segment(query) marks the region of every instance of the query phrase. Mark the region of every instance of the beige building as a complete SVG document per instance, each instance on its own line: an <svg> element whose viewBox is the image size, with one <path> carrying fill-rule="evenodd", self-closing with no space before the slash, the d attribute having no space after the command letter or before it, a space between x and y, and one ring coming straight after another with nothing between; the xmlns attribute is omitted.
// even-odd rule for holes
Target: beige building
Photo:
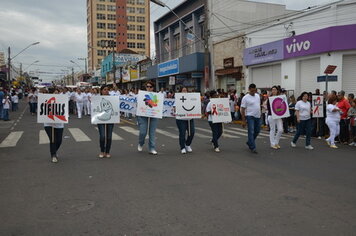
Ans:
<svg viewBox="0 0 356 236"><path fill-rule="evenodd" d="M102 59L111 53L113 46L117 53L124 49L128 48L142 55L150 56L150 0L87 0L87 31L88 53L88 67L90 71L100 68Z"/></svg>

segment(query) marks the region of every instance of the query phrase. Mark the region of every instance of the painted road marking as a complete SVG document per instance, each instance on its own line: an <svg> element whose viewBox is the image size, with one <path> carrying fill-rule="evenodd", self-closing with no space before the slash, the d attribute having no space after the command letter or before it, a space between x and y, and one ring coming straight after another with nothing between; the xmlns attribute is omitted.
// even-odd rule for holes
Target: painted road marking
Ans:
<svg viewBox="0 0 356 236"><path fill-rule="evenodd" d="M233 138L237 139L241 137L231 135L229 134L224 133L223 136L226 138ZM195 127L195 129L201 131L211 133L211 130L206 129L198 127Z"/></svg>
<svg viewBox="0 0 356 236"><path fill-rule="evenodd" d="M80 142L82 142L91 141L91 140L83 131L78 128L69 128L69 130L75 140L75 141Z"/></svg>
<svg viewBox="0 0 356 236"><path fill-rule="evenodd" d="M122 138L122 137L113 132L112 135L112 140L117 141L125 140ZM99 128L95 127L96 130L99 130L97 129Z"/></svg>
<svg viewBox="0 0 356 236"><path fill-rule="evenodd" d="M233 130L245 132L247 133L248 131L244 129L240 128L229 127ZM259 134L260 136L269 137L269 134L267 134L260 132ZM281 137L281 139L285 139L287 138Z"/></svg>
<svg viewBox="0 0 356 236"><path fill-rule="evenodd" d="M17 143L22 136L24 132L22 131L14 131L16 132L11 132L0 145L0 148L11 147L15 147Z"/></svg>
<svg viewBox="0 0 356 236"><path fill-rule="evenodd" d="M179 136L174 134L160 129L156 129L156 133L158 133L166 136L169 137L176 139L180 138L179 137Z"/></svg>
<svg viewBox="0 0 356 236"><path fill-rule="evenodd" d="M39 135L39 144L49 144L49 139L47 135L45 130L40 130Z"/></svg>

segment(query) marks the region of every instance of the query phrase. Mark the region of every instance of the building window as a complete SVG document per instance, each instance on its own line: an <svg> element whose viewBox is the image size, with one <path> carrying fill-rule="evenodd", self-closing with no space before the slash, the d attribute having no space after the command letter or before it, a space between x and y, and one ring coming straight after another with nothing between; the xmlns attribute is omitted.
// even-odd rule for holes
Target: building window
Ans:
<svg viewBox="0 0 356 236"><path fill-rule="evenodd" d="M145 26L143 25L138 25L137 27L137 31L145 31Z"/></svg>
<svg viewBox="0 0 356 236"><path fill-rule="evenodd" d="M106 24L104 23L97 22L97 28L100 29L105 29L106 28Z"/></svg>
<svg viewBox="0 0 356 236"><path fill-rule="evenodd" d="M116 11L116 6L114 5L107 5L107 11Z"/></svg>
<svg viewBox="0 0 356 236"><path fill-rule="evenodd" d="M105 10L105 5L103 4L97 4L97 9L98 11L103 10Z"/></svg>
<svg viewBox="0 0 356 236"><path fill-rule="evenodd" d="M127 28L127 30L130 30L135 31L135 25L128 25Z"/></svg>
<svg viewBox="0 0 356 236"><path fill-rule="evenodd" d="M106 56L106 51L104 50L97 50L97 55L100 56Z"/></svg>
<svg viewBox="0 0 356 236"><path fill-rule="evenodd" d="M108 23L108 29L116 29L116 24Z"/></svg>
<svg viewBox="0 0 356 236"><path fill-rule="evenodd" d="M115 0L107 0L110 2L115 3L117 1Z"/></svg>
<svg viewBox="0 0 356 236"><path fill-rule="evenodd" d="M108 38L115 38L116 37L116 33L114 32L108 32Z"/></svg>
<svg viewBox="0 0 356 236"><path fill-rule="evenodd" d="M145 43L137 43L137 48L144 49L145 49Z"/></svg>
<svg viewBox="0 0 356 236"><path fill-rule="evenodd" d="M145 14L145 8L137 8L137 13L140 14Z"/></svg>
<svg viewBox="0 0 356 236"><path fill-rule="evenodd" d="M99 2L105 2L105 0L99 0Z"/></svg>
<svg viewBox="0 0 356 236"><path fill-rule="evenodd" d="M137 22L145 22L145 17L139 16L137 18Z"/></svg>
<svg viewBox="0 0 356 236"><path fill-rule="evenodd" d="M136 46L134 42L129 42L127 43L128 47L129 48L135 48Z"/></svg>
<svg viewBox="0 0 356 236"><path fill-rule="evenodd" d="M106 32L97 32L97 37L100 38L106 38Z"/></svg>
<svg viewBox="0 0 356 236"><path fill-rule="evenodd" d="M133 7L127 7L127 13L135 13L135 8Z"/></svg>
<svg viewBox="0 0 356 236"><path fill-rule="evenodd" d="M128 33L127 36L128 39L135 39L136 38L135 35L136 34Z"/></svg>
<svg viewBox="0 0 356 236"><path fill-rule="evenodd" d="M135 0L127 0L127 4L135 5L133 4L135 4Z"/></svg>
<svg viewBox="0 0 356 236"><path fill-rule="evenodd" d="M107 20L116 20L116 15L112 14L108 14L107 18L109 19Z"/></svg>
<svg viewBox="0 0 356 236"><path fill-rule="evenodd" d="M128 22L135 22L135 16L128 16L127 18Z"/></svg>
<svg viewBox="0 0 356 236"><path fill-rule="evenodd" d="M137 53L139 53L141 55L145 55L147 53L144 51L137 51Z"/></svg>
<svg viewBox="0 0 356 236"><path fill-rule="evenodd" d="M145 35L143 34L137 34L137 39L140 40L145 40Z"/></svg>
<svg viewBox="0 0 356 236"><path fill-rule="evenodd" d="M138 0L136 1L137 5L145 5L145 0Z"/></svg>
<svg viewBox="0 0 356 236"><path fill-rule="evenodd" d="M106 18L105 14L98 13L97 15L97 19L100 20L105 20Z"/></svg>

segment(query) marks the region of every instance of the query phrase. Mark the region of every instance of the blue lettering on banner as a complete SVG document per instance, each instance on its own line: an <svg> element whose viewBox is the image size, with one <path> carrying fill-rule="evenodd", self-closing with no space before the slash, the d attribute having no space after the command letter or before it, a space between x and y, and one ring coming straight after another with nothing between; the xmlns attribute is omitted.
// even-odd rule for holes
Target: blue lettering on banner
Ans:
<svg viewBox="0 0 356 236"><path fill-rule="evenodd" d="M158 65L158 77L169 76L169 75L178 74L179 72L179 59L176 59L162 63Z"/></svg>

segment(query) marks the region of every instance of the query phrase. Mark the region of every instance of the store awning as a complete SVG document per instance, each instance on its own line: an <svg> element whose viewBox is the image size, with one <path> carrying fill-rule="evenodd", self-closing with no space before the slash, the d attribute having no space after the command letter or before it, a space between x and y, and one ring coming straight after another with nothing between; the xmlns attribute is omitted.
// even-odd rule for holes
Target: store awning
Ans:
<svg viewBox="0 0 356 236"><path fill-rule="evenodd" d="M226 75L235 74L239 74L237 75L241 76L242 70L242 66L238 66L240 67L227 68L221 69L217 69L215 72L216 75L219 76Z"/></svg>

